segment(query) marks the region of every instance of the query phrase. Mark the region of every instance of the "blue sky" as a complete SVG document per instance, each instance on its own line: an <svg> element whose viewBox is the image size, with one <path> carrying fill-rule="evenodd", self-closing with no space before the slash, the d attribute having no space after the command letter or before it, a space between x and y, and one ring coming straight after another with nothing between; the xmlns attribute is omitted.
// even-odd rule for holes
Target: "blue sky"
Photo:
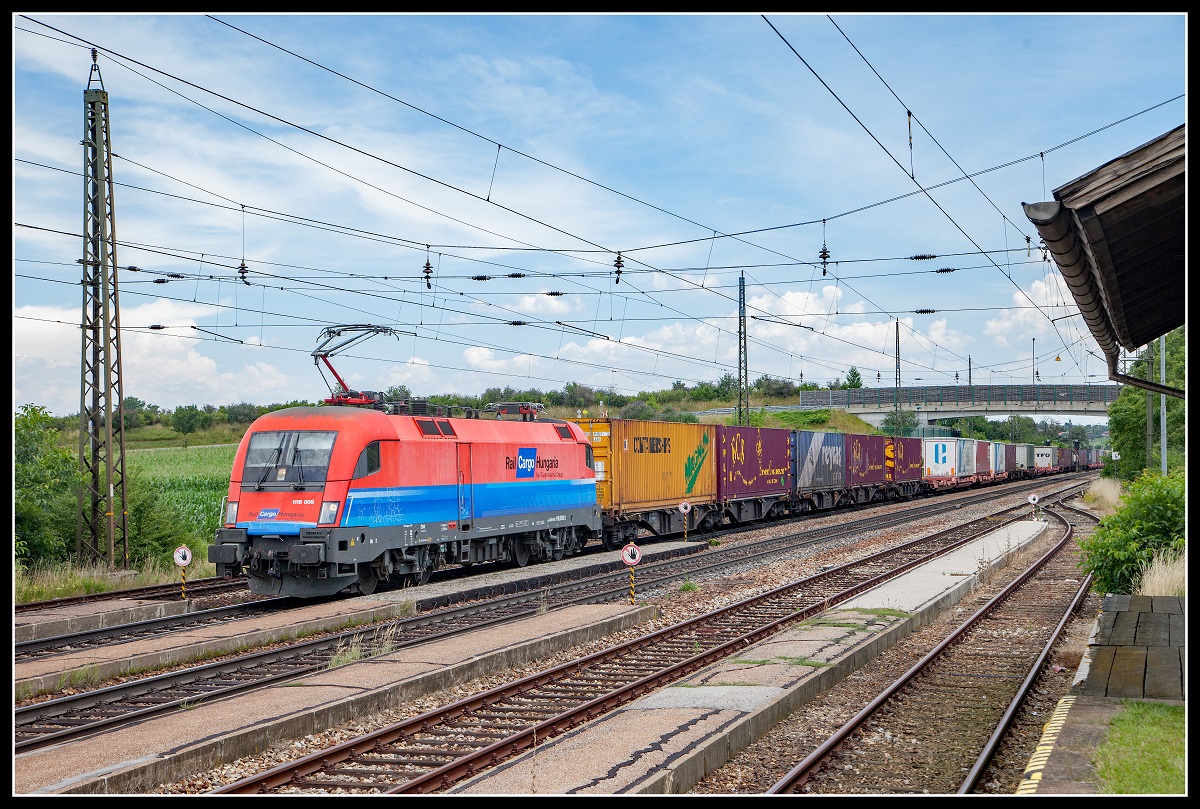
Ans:
<svg viewBox="0 0 1200 809"><path fill-rule="evenodd" d="M557 390L572 381L627 394L737 375L739 277L746 279L749 373L826 384L856 366L868 386L894 385L897 320L903 384L932 384L1005 383L1107 383L1104 361L1020 204L1050 199L1053 190L1185 122L1186 19L1184 15L425 15L13 15L13 407L32 402L60 416L79 411L84 95L94 46L110 104L118 261L119 271L124 393L162 407L319 400L330 391L311 355L325 326L371 324L397 330L360 342L332 361L353 388L377 390L404 383L418 396L451 392L479 395L490 386Z"/></svg>

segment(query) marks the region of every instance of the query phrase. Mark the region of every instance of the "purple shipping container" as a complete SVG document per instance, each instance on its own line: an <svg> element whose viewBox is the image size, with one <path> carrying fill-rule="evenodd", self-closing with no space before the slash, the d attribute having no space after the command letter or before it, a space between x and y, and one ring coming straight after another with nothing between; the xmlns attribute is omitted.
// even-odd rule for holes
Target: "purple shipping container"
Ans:
<svg viewBox="0 0 1200 809"><path fill-rule="evenodd" d="M835 433L804 431L793 431L793 449L794 453L793 480L796 490L802 492L817 490L839 490L845 487L846 476L843 434Z"/></svg>
<svg viewBox="0 0 1200 809"><path fill-rule="evenodd" d="M1014 475L1018 472L1017 455L1017 445L1005 443L1004 446L1005 470L1009 475Z"/></svg>
<svg viewBox="0 0 1200 809"><path fill-rule="evenodd" d="M846 482L849 486L884 483L888 480L885 464L887 447L889 439L884 436L873 436L849 434L845 438L846 454Z"/></svg>
<svg viewBox="0 0 1200 809"><path fill-rule="evenodd" d="M788 429L717 425L717 438L719 450L717 473L717 495L719 500L726 501L773 495L783 496L790 491L791 481L790 458L790 440L792 432Z"/></svg>
<svg viewBox="0 0 1200 809"><path fill-rule="evenodd" d="M896 482L917 481L922 480L924 468L922 454L921 438L895 438L896 448L896 478Z"/></svg>
<svg viewBox="0 0 1200 809"><path fill-rule="evenodd" d="M990 448L992 442L978 440L976 444L976 466L975 470L977 475L990 475L992 471Z"/></svg>

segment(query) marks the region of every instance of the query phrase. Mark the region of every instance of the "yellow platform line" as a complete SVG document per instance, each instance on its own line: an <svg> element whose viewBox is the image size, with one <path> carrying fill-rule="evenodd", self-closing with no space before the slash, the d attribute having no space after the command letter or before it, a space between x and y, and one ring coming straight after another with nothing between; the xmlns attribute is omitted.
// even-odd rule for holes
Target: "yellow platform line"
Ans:
<svg viewBox="0 0 1200 809"><path fill-rule="evenodd" d="M1061 699L1049 720L1044 727L1042 736L1025 769L1022 780L1015 794L1022 795L1035 794L1043 776L1046 764L1064 726L1068 713L1076 698L1075 696L1068 696Z"/></svg>

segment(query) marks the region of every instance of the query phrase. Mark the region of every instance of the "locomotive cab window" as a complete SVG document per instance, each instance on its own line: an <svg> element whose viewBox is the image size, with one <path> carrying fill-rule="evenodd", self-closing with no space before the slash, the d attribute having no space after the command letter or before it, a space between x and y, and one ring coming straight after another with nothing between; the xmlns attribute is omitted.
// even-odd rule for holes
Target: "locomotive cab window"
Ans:
<svg viewBox="0 0 1200 809"><path fill-rule="evenodd" d="M245 462L243 484L261 488L271 484L299 486L311 483L325 482L336 433L332 431L270 431L251 434Z"/></svg>
<svg viewBox="0 0 1200 809"><path fill-rule="evenodd" d="M585 463L587 468L593 470L595 469L593 448L590 445L585 447Z"/></svg>
<svg viewBox="0 0 1200 809"><path fill-rule="evenodd" d="M353 475L353 479L360 479L379 471L381 467L380 454L380 442L376 441L367 445L362 452L357 460Z"/></svg>
<svg viewBox="0 0 1200 809"><path fill-rule="evenodd" d="M573 437L569 428L563 425L556 425L555 428L560 438L567 440L572 440Z"/></svg>

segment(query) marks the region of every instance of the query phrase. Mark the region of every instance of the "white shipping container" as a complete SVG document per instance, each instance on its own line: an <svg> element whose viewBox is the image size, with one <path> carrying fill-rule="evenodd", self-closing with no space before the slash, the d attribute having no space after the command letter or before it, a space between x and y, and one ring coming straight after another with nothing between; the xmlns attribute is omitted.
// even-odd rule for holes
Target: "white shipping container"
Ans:
<svg viewBox="0 0 1200 809"><path fill-rule="evenodd" d="M926 478L945 478L956 477L958 473L958 439L950 438L923 439L922 448Z"/></svg>
<svg viewBox="0 0 1200 809"><path fill-rule="evenodd" d="M1052 468L1054 465L1054 448L1048 446L1044 447L1034 447L1034 459L1035 467L1039 469Z"/></svg>
<svg viewBox="0 0 1200 809"><path fill-rule="evenodd" d="M1007 472L1005 454L1005 444L1000 442L992 442L991 447L991 466L993 473L999 475Z"/></svg>

